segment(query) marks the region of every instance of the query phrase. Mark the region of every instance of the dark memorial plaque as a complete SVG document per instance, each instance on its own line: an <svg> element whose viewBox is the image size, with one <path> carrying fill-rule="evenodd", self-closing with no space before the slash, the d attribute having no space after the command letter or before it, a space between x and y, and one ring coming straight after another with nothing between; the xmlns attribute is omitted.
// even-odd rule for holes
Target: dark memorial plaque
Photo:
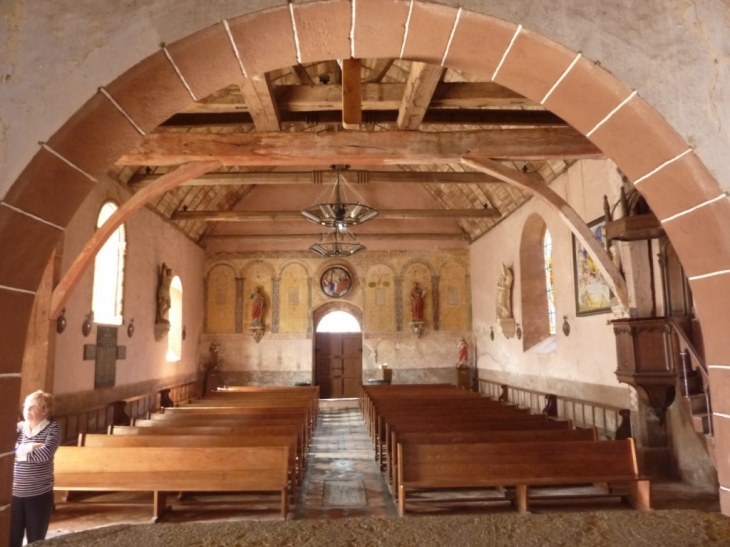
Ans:
<svg viewBox="0 0 730 547"><path fill-rule="evenodd" d="M118 327L98 325L97 330L97 346L95 370L95 380L94 384L95 388L112 387L115 385L116 362L117 356L117 339Z"/></svg>

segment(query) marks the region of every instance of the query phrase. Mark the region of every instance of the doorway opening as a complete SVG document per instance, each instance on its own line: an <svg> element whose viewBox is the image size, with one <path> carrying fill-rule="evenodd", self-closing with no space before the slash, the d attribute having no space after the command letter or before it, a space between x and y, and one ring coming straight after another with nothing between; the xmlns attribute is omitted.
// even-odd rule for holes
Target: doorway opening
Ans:
<svg viewBox="0 0 730 547"><path fill-rule="evenodd" d="M356 316L348 310L339 309L326 312L316 321L315 342L314 346L315 360L315 384L320 387L320 399L354 398L359 396L362 382L362 331L360 322Z"/></svg>

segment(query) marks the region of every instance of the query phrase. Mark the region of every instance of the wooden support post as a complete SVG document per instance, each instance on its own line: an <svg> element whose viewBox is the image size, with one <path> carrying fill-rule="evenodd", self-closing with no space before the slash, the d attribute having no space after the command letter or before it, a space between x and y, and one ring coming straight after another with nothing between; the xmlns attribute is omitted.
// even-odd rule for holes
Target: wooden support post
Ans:
<svg viewBox="0 0 730 547"><path fill-rule="evenodd" d="M650 492L650 481L646 480L639 480L630 482L631 492L630 498L632 507L640 511L648 511L651 509Z"/></svg>
<svg viewBox="0 0 730 547"><path fill-rule="evenodd" d="M358 129L362 123L362 93L361 70L361 63L360 59L344 59L342 65L342 114L343 118L342 122L345 129Z"/></svg>
<svg viewBox="0 0 730 547"><path fill-rule="evenodd" d="M515 499L514 503L518 512L521 513L525 513L529 511L528 496L529 487L526 485L516 485L515 492Z"/></svg>

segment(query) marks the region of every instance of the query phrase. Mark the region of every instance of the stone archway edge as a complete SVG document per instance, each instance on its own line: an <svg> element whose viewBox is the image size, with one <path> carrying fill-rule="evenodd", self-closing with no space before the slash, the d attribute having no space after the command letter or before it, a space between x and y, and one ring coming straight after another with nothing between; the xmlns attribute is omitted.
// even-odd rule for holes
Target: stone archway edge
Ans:
<svg viewBox="0 0 730 547"><path fill-rule="evenodd" d="M50 317L55 319L58 315L75 287L104 244L117 228L150 200L178 186L187 181L214 170L222 166L218 161L205 161L203 162L192 162L180 165L159 178L154 183L133 195L130 199L121 205L112 215L94 234L76 258L73 263L55 289L52 296Z"/></svg>
<svg viewBox="0 0 730 547"><path fill-rule="evenodd" d="M595 261L596 265L621 305L627 311L629 307L628 293L625 280L605 250L593 235L592 231L588 227L573 208L561 197L546 185L527 175L506 167L496 161L485 159L474 159L466 157L460 162L464 165L496 177L542 199L563 221Z"/></svg>

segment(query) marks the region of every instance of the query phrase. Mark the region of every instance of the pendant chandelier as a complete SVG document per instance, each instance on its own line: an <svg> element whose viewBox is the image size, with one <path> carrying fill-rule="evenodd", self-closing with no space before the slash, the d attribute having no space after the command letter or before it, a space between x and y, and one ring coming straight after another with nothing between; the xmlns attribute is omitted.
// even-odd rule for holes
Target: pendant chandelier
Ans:
<svg viewBox="0 0 730 547"><path fill-rule="evenodd" d="M328 233L324 234L319 242L311 246L310 250L324 257L350 256L366 248L359 243L349 228L375 218L378 214L377 210L363 203L361 198L342 175L341 171L350 167L333 165L332 169L336 171L336 179L333 191L334 201L320 203L301 211L302 215L306 220L331 229ZM347 200L347 189L361 199L356 202Z"/></svg>

